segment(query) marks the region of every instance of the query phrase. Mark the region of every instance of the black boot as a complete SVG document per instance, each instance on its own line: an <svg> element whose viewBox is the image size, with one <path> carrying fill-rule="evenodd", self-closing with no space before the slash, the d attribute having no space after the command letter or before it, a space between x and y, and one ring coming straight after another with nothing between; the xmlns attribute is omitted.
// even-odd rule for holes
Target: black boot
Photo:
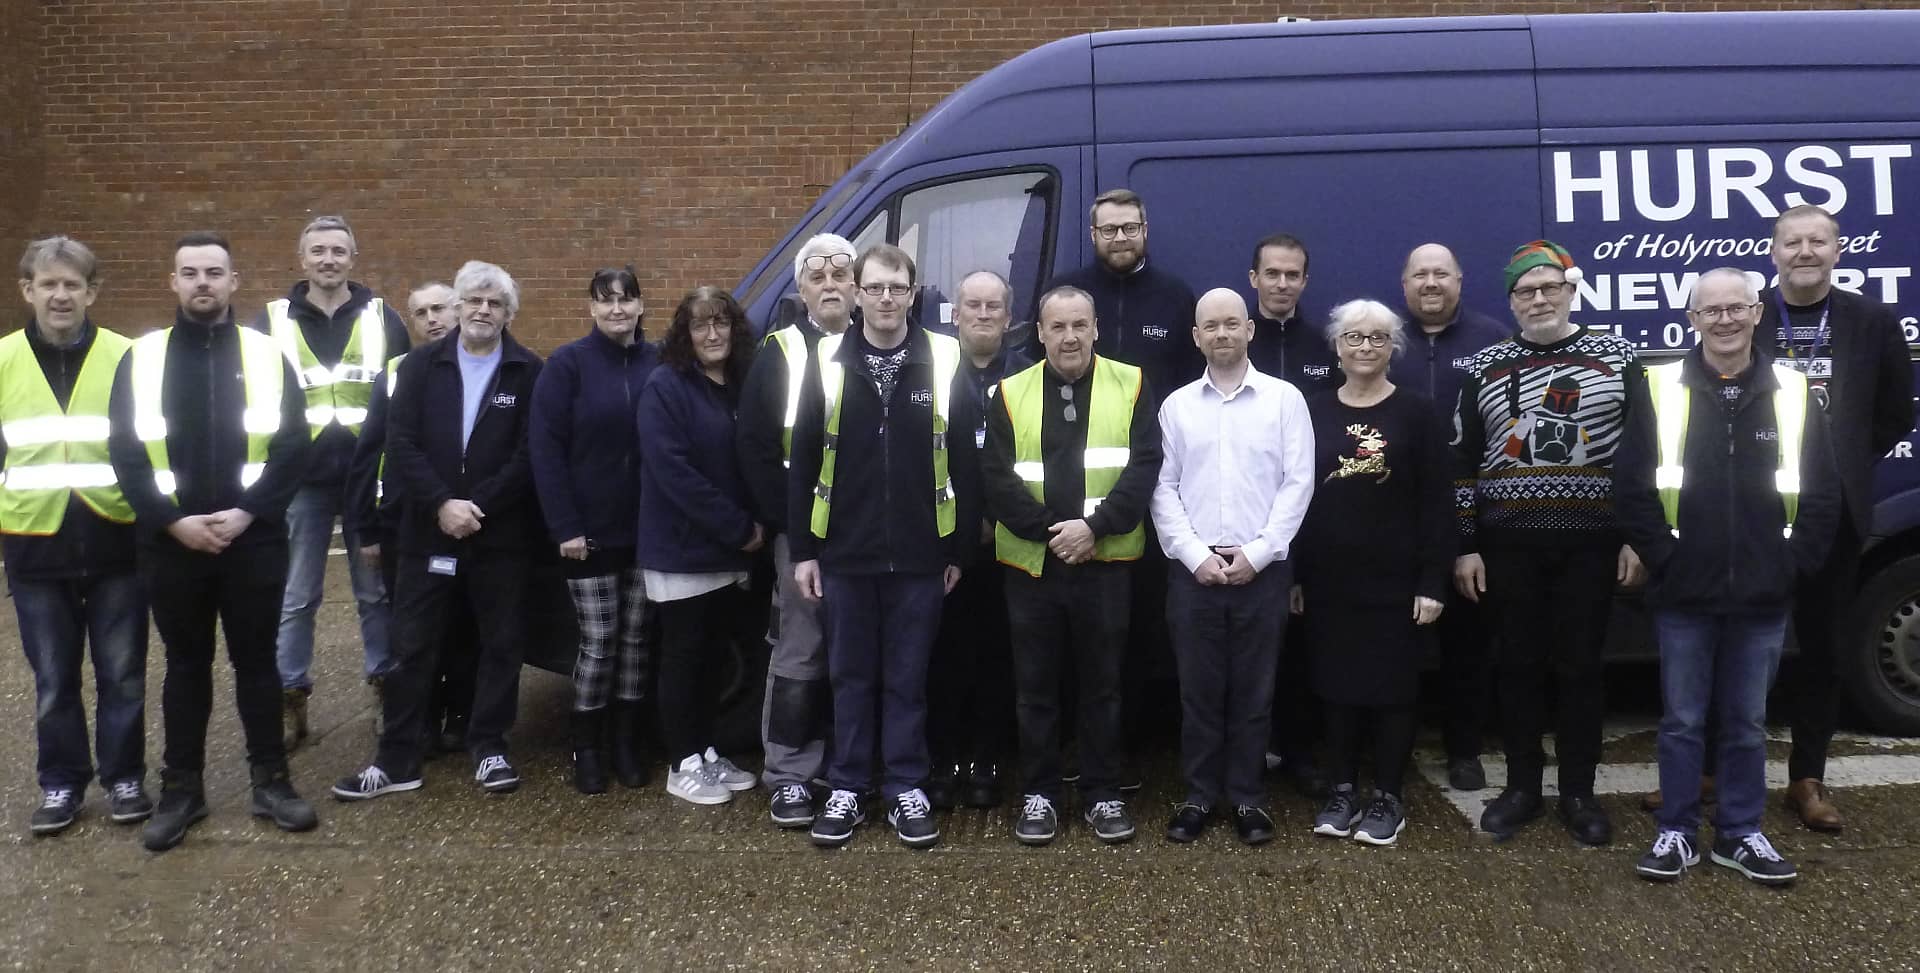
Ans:
<svg viewBox="0 0 1920 973"><path fill-rule="evenodd" d="M292 786L287 766L283 763L275 765L257 765L251 768L251 813L256 817L270 818L282 830L292 832L306 831L315 828L318 822L317 814L311 804L299 795Z"/></svg>
<svg viewBox="0 0 1920 973"><path fill-rule="evenodd" d="M602 747L606 729L606 711L603 709L573 712L573 748L572 752L574 784L579 793L590 795L605 793L608 787L604 753Z"/></svg>
<svg viewBox="0 0 1920 973"><path fill-rule="evenodd" d="M645 787L649 779L648 766L643 756L644 708L642 703L621 701L614 704L611 725L611 746L614 777L624 788L635 789Z"/></svg>
<svg viewBox="0 0 1920 973"><path fill-rule="evenodd" d="M184 838L189 828L208 815L201 775L196 772L164 770L161 775L162 789L157 807L142 830L142 843L149 851L162 852L177 846Z"/></svg>

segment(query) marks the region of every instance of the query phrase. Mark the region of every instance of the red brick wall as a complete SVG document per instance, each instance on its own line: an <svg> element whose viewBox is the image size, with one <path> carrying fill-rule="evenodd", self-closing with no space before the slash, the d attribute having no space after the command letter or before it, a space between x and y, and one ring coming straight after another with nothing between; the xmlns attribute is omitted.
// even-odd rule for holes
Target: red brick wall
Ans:
<svg viewBox="0 0 1920 973"><path fill-rule="evenodd" d="M544 350L586 326L580 291L593 268L632 261L642 274L659 328L679 293L698 282L731 286L835 176L955 87L1009 57L1050 39L1095 29L1270 20L1283 12L1318 19L1495 12L1490 5L1449 0L1074 3L769 0L552 0L0 0L0 95L9 108L0 129L0 223L16 243L29 233L70 232L101 252L108 282L95 319L134 332L171 317L169 241L184 229L220 228L234 240L246 314L298 278L295 234L311 215L342 212L356 224L362 252L357 276L397 300L411 282L451 272L468 257L501 262L523 283L522 336ZM1535 0L1498 7L1500 12L1920 5L1920 0L1890 3L1584 2Z"/></svg>

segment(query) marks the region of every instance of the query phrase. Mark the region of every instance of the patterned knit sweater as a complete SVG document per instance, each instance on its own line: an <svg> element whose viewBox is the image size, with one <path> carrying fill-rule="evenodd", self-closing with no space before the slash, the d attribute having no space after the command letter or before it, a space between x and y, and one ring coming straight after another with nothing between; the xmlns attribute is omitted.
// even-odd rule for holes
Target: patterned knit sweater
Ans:
<svg viewBox="0 0 1920 973"><path fill-rule="evenodd" d="M1528 546L1611 542L1616 537L1612 504L1612 461L1624 428L1630 383L1643 385L1645 378L1630 342L1611 334L1584 328L1557 342L1542 346L1514 336L1474 354L1455 409L1455 496L1462 554L1490 546Z"/></svg>

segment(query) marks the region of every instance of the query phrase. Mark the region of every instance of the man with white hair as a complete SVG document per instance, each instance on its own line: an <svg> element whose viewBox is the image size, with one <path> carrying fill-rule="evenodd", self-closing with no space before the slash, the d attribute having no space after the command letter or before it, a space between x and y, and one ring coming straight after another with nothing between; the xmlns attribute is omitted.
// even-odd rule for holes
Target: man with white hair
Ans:
<svg viewBox="0 0 1920 973"><path fill-rule="evenodd" d="M273 337L295 369L305 396L312 447L303 483L287 512L290 563L278 634L278 667L281 675L285 744L290 751L308 736L307 703L311 694L315 615L323 597L326 560L335 519L346 513L348 472L372 394L374 376L385 368L388 359L408 351L410 337L402 317L366 286L348 279L359 251L352 229L342 216L321 216L310 221L299 234L298 253L305 277L293 285L285 298L270 301L250 326ZM377 700L382 678L390 666L390 598L379 574L357 558L348 558L349 578L358 609L364 652L364 675ZM353 552L359 545L353 532L345 531L344 546Z"/></svg>
<svg viewBox="0 0 1920 973"><path fill-rule="evenodd" d="M385 719L374 762L333 785L334 796L346 802L420 788L423 743L442 635L459 611L473 612L480 635L472 715L467 740L477 783L489 794L516 790L520 779L508 759L507 734L514 722L526 624L524 605L531 556L542 542L527 445L528 416L541 359L506 333L519 305L518 287L505 269L473 260L461 267L453 285L459 324L455 335L403 360L390 402L387 466L401 493L395 599L399 654L383 704Z"/></svg>
<svg viewBox="0 0 1920 973"><path fill-rule="evenodd" d="M1819 571L1840 520L1842 504L1825 414L1812 399L1810 377L1755 350L1753 340L1762 307L1755 286L1740 269L1722 268L1703 274L1693 289L1687 314L1699 341L1682 360L1647 369L1645 386L1636 386L1614 472L1617 515L1623 532L1650 571L1645 596L1659 647L1663 710L1657 746L1663 801L1656 815L1660 833L1636 870L1649 879L1672 882L1698 861L1702 771L1710 703L1718 726L1718 792L1712 860L1765 885L1792 882L1797 872L1759 830L1766 797L1766 700L1779 662L1796 585Z"/></svg>
<svg viewBox="0 0 1920 973"><path fill-rule="evenodd" d="M1292 384L1261 372L1247 358L1255 328L1243 299L1229 288L1216 288L1197 302L1191 338L1208 361L1205 374L1172 393L1159 410L1164 455L1152 501L1153 519L1170 564L1167 614L1180 674L1183 766L1188 792L1166 828L1169 840L1188 843L1198 838L1217 809L1232 806L1236 833L1248 845L1272 840L1275 828L1267 808L1263 771L1291 577L1290 548L1313 494L1314 436L1304 397Z"/></svg>
<svg viewBox="0 0 1920 973"><path fill-rule="evenodd" d="M768 335L748 374L738 409L736 448L739 465L750 489L754 518L772 532L779 630L770 655L762 721L764 768L762 777L771 795L770 817L779 828L800 828L813 824L815 802L807 784L823 774L831 706L820 605L803 597L793 577L787 522L787 473L802 384L810 357L821 338L846 331L855 305L854 247L836 234L819 234L806 241L795 255L793 271L808 317Z"/></svg>

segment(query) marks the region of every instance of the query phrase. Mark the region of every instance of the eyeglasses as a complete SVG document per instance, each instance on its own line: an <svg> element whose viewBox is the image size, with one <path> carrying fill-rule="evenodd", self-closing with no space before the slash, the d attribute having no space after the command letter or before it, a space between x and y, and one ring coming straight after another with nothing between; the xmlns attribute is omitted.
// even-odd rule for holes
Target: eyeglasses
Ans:
<svg viewBox="0 0 1920 973"><path fill-rule="evenodd" d="M837 269L850 267L853 257L844 253L834 253L834 254L810 256L804 259L803 264L806 269L812 271L824 270L830 267Z"/></svg>
<svg viewBox="0 0 1920 973"><path fill-rule="evenodd" d="M696 328L727 326L731 324L731 319L725 314L709 314L707 315L695 315L690 318L690 324Z"/></svg>
<svg viewBox="0 0 1920 973"><path fill-rule="evenodd" d="M1129 222L1122 224L1105 224L1092 227L1103 240L1112 240L1122 236L1129 239L1135 239L1142 235L1146 226L1146 222Z"/></svg>
<svg viewBox="0 0 1920 973"><path fill-rule="evenodd" d="M861 286L861 290L870 297L892 296L897 298L904 297L913 291L912 285L906 284L870 284Z"/></svg>
<svg viewBox="0 0 1920 973"><path fill-rule="evenodd" d="M1531 302L1537 296L1545 297L1551 300L1559 296L1575 285L1565 282L1555 282L1535 286L1515 288L1511 293L1514 298L1523 302Z"/></svg>
<svg viewBox="0 0 1920 973"><path fill-rule="evenodd" d="M1688 312L1704 321L1713 322L1728 319L1740 319L1745 317L1761 305L1755 302L1714 306L1692 310Z"/></svg>
<svg viewBox="0 0 1920 973"><path fill-rule="evenodd" d="M1354 331L1347 331L1340 335L1343 342L1348 348L1359 348L1364 345L1376 348L1381 348L1391 344L1391 335L1385 332L1369 333L1362 333Z"/></svg>

